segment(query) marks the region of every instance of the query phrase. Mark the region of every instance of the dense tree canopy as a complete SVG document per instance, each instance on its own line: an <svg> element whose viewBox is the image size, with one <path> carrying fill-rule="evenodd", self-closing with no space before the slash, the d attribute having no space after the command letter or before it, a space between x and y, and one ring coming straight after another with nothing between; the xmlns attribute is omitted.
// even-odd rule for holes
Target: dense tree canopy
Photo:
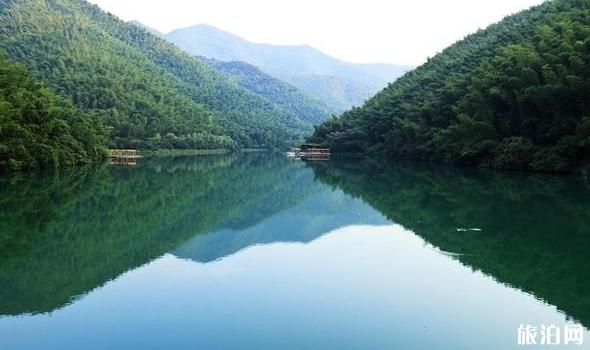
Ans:
<svg viewBox="0 0 590 350"><path fill-rule="evenodd" d="M237 83L162 39L132 24L128 24L82 0L9 0L0 2L0 45L11 59L24 63L32 74L54 89L58 94L69 97L75 106L105 122L112 130L109 145L114 147L232 148L237 147L280 147L299 139L312 130L311 124L264 97L240 87Z"/></svg>
<svg viewBox="0 0 590 350"><path fill-rule="evenodd" d="M98 159L103 156L107 132L105 127L93 117L75 108L67 101L56 95L48 88L31 77L22 66L9 62L4 54L0 53L0 169L14 168L68 165L83 163Z"/></svg>
<svg viewBox="0 0 590 350"><path fill-rule="evenodd" d="M590 161L590 0L554 0L507 18L501 22L467 37L431 59L427 63L391 84L362 107L353 109L318 126L310 141L326 143L336 150L376 152L384 153L390 157L428 160L509 169L525 169L543 171L573 171L588 168Z"/></svg>

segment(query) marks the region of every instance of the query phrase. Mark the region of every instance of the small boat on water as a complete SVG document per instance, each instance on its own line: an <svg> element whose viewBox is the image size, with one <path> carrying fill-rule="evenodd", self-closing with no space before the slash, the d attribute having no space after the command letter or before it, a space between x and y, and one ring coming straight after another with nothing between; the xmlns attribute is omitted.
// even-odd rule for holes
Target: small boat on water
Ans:
<svg viewBox="0 0 590 350"><path fill-rule="evenodd" d="M286 153L287 157L303 160L311 161L330 160L330 149L328 148L320 147L316 145L303 145L300 147L293 147L290 151Z"/></svg>
<svg viewBox="0 0 590 350"><path fill-rule="evenodd" d="M143 157L136 150L132 149L110 149L106 152L109 159L109 164L114 165L120 165L133 166L137 164L137 160Z"/></svg>

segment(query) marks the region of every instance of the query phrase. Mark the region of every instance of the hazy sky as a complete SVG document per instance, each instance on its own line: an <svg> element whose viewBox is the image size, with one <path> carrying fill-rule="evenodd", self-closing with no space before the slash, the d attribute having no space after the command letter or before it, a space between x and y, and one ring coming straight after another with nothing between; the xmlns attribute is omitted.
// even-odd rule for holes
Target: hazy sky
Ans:
<svg viewBox="0 0 590 350"><path fill-rule="evenodd" d="M89 0L125 20L136 20L166 33L174 29L201 23L213 25L254 42L277 44L308 44L338 58L353 62L384 62L417 65L464 36L501 19L507 15L543 2L541 0L339 0L153 0Z"/></svg>

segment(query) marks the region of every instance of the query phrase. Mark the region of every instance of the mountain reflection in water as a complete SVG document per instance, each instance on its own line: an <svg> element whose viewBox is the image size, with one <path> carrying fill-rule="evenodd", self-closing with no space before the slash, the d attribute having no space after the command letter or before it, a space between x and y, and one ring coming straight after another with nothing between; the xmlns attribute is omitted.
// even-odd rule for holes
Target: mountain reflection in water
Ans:
<svg viewBox="0 0 590 350"><path fill-rule="evenodd" d="M249 247L277 242L311 242L332 231L355 225L385 226L396 223L413 232L446 256L556 307L568 316L588 327L590 322L590 266L586 263L590 244L590 190L587 184L575 178L450 168L424 164L387 164L374 160L341 160L310 164L295 162L274 154L229 154L212 156L142 159L136 167L111 167L104 165L61 170L57 173L20 173L0 180L0 315L40 314L57 310L123 274L171 253L189 261L209 263L240 252Z"/></svg>

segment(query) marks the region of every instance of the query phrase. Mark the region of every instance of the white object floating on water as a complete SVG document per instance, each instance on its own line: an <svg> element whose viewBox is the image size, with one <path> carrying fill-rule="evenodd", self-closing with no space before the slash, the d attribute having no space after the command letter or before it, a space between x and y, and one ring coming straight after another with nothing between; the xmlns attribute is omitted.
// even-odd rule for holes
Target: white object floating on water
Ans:
<svg viewBox="0 0 590 350"><path fill-rule="evenodd" d="M483 230L480 228L457 228L458 233L459 232L463 232L472 231L479 232Z"/></svg>

